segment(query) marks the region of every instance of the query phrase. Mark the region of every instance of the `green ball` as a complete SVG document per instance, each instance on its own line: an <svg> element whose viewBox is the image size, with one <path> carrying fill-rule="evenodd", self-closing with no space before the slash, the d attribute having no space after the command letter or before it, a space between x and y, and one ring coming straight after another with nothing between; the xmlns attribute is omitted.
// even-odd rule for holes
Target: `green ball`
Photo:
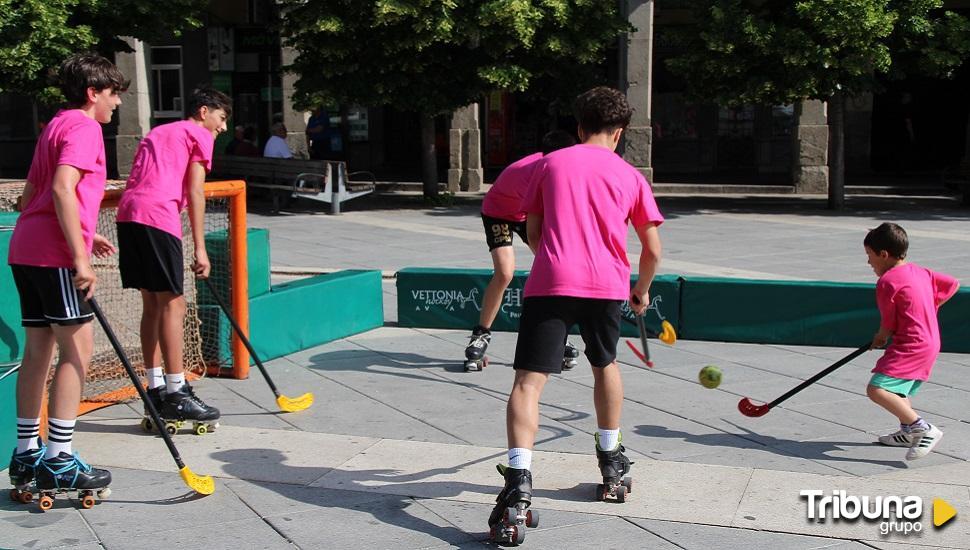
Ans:
<svg viewBox="0 0 970 550"><path fill-rule="evenodd" d="M720 369L713 365L707 365L700 370L698 378L700 383L706 388L711 389L718 387L720 385L722 378L722 373Z"/></svg>

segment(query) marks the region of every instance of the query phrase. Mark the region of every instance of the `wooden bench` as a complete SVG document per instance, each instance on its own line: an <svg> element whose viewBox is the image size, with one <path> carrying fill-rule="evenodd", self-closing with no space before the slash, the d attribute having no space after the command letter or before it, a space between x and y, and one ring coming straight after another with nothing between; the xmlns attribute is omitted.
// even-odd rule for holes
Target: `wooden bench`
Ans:
<svg viewBox="0 0 970 550"><path fill-rule="evenodd" d="M274 211L279 211L281 204L284 208L292 197L300 197L330 204L332 214L340 214L340 203L374 192L377 183L372 173L366 172L348 172L345 161L287 159L225 155L216 157L213 163L212 177L245 179L248 188L268 189L272 193ZM366 176L365 181L351 181L352 177Z"/></svg>

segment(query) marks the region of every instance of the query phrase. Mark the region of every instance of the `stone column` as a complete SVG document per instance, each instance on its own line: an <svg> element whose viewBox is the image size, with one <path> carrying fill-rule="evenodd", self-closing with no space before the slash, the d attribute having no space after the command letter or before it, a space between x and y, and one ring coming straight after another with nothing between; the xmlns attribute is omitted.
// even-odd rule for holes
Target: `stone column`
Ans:
<svg viewBox="0 0 970 550"><path fill-rule="evenodd" d="M826 103L816 100L805 100L795 104L795 124L793 166L793 181L796 193L802 194L815 193L827 193L829 178L828 158L829 130L827 122Z"/></svg>
<svg viewBox="0 0 970 550"><path fill-rule="evenodd" d="M651 182L653 174L651 154L652 138L651 113L653 34L654 0L623 0L623 8L628 20L636 29L625 40L621 38L619 55L620 67L620 89L626 93L629 102L634 111L632 120L626 131L621 151L623 158L638 169Z"/></svg>
<svg viewBox="0 0 970 550"><path fill-rule="evenodd" d="M465 191L480 192L483 181L483 170L481 162L481 133L479 123L479 107L477 102L454 111L449 132L449 157L448 188L450 192Z"/></svg>
<svg viewBox="0 0 970 550"><path fill-rule="evenodd" d="M143 42L130 37L124 37L125 42L133 49L131 53L116 53L115 63L124 75L130 79L129 89L122 95L122 104L118 110L118 132L115 140L118 170L121 178L126 178L130 173L134 156L139 142L151 130L151 113L149 89L147 74L147 53Z"/></svg>
<svg viewBox="0 0 970 550"><path fill-rule="evenodd" d="M295 90L295 83L298 77L295 73L281 71L281 83L283 99L283 121L288 131L286 140L291 150L296 158L309 158L308 145L305 132L308 116L306 112L294 109L293 102L293 94ZM281 66L286 66L292 64L298 55L297 51L291 47L281 46Z"/></svg>

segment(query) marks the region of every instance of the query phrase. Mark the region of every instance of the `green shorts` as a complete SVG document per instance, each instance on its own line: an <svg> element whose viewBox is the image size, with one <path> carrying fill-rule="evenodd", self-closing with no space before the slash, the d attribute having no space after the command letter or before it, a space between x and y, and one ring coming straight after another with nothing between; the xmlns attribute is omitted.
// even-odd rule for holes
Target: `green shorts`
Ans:
<svg viewBox="0 0 970 550"><path fill-rule="evenodd" d="M874 373L868 384L888 391L904 397L908 397L916 394L923 382L918 380L911 380L901 379L878 373Z"/></svg>

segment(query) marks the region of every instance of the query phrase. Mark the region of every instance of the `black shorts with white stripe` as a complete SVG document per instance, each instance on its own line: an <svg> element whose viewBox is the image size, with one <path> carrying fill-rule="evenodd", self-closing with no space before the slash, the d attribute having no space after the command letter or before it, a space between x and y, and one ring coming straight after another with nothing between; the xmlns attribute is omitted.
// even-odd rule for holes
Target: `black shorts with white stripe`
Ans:
<svg viewBox="0 0 970 550"><path fill-rule="evenodd" d="M36 266L10 265L20 298L23 327L45 327L54 324L66 326L90 322L93 318L93 310L73 283L74 270L67 268L41 267Z"/></svg>

